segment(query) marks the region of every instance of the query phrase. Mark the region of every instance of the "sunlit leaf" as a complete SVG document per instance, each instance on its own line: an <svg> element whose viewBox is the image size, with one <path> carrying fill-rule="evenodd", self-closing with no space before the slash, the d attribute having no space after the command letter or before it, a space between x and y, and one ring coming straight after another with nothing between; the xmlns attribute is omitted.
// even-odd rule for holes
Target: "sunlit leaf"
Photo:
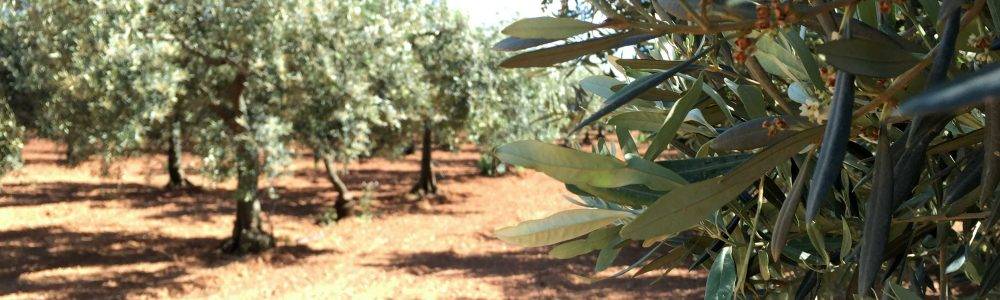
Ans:
<svg viewBox="0 0 1000 300"><path fill-rule="evenodd" d="M496 43L492 48L492 49L500 51L517 51L535 47L557 41L556 40L546 39L524 39L512 37L508 37Z"/></svg>
<svg viewBox="0 0 1000 300"><path fill-rule="evenodd" d="M513 37L525 39L562 39L574 36L597 28L599 25L571 18L541 17L529 18L519 20L508 26L501 31L504 34Z"/></svg>
<svg viewBox="0 0 1000 300"><path fill-rule="evenodd" d="M496 153L497 157L506 163L533 169L540 171L560 181L571 184L589 185L595 187L611 188L634 184L642 184L653 189L666 190L678 186L683 183L675 181L679 176L663 175L670 171L662 168L656 169L646 165L641 169L636 169L634 164L625 162L608 156L584 152L537 141L520 141L507 144L497 148Z"/></svg>
<svg viewBox="0 0 1000 300"><path fill-rule="evenodd" d="M578 57L624 46L633 45L654 38L654 36L637 32L622 32L589 40L561 45L551 47L527 52L516 55L505 60L499 66L509 68L545 67L571 60Z"/></svg>
<svg viewBox="0 0 1000 300"><path fill-rule="evenodd" d="M578 237L605 226L623 218L630 216L627 212L609 210L589 209L574 209L557 213L542 219L526 221L514 226L497 229L494 233L496 237L506 242L525 247L536 247L550 245Z"/></svg>

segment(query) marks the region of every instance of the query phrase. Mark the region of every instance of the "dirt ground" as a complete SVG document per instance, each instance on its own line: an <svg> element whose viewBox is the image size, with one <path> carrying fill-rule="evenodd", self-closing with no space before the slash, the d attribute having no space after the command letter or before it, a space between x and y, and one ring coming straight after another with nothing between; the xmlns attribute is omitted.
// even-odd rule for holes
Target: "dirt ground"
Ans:
<svg viewBox="0 0 1000 300"><path fill-rule="evenodd" d="M234 257L221 254L215 249L230 232L234 205L228 195L234 182L214 183L192 175L191 180L203 188L201 192L165 192L164 157L152 155L125 160L110 167L110 176L98 176L101 164L93 160L71 170L60 165L62 146L34 139L25 148L26 167L3 177L0 196L0 298L280 298L299 299L330 298L700 298L703 294L704 272L671 271L664 280L651 284L658 274L588 283L579 276L590 276L596 254L567 261L546 257L547 249L526 249L504 243L490 236L493 229L527 219L538 218L570 207L561 184L539 173L527 172L498 178L478 177L475 165L478 155L472 150L434 153L444 199L438 204L403 196L417 176L417 155L394 161L376 159L350 165L345 179L353 190L360 190L365 182L377 182L370 217L350 219L330 226L314 225L314 217L329 206L335 194L310 158L297 159L288 169L288 175L270 182L279 198L263 202L268 228L280 239L279 248L256 256ZM627 250L615 263L625 265L642 253Z"/></svg>

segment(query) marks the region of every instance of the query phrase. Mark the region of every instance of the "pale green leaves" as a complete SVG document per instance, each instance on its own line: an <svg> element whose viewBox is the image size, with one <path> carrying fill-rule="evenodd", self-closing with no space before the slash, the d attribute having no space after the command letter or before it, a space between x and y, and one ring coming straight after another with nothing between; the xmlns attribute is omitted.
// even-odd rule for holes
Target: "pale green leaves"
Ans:
<svg viewBox="0 0 1000 300"><path fill-rule="evenodd" d="M715 261L709 271L705 294L705 299L718 300L728 300L733 299L733 294L737 276L736 271L735 262L732 256L732 247L725 247L719 251Z"/></svg>
<svg viewBox="0 0 1000 300"><path fill-rule="evenodd" d="M608 210L590 209L575 209L557 213L543 219L525 221L515 226L500 228L495 231L496 237L506 242L525 247L536 247L550 245L581 236L603 227L623 218L631 216L628 212ZM567 250L568 254L574 252Z"/></svg>
<svg viewBox="0 0 1000 300"><path fill-rule="evenodd" d="M634 184L641 184L656 190L668 190L679 186L685 182L680 176L665 168L660 167L654 164L635 161L640 158L631 155L627 156L628 163L611 157L597 154L589 153L536 141L520 141L507 144L497 148L496 153L497 157L506 163L522 166L540 171L560 181L571 184L607 188L611 188Z"/></svg>
<svg viewBox="0 0 1000 300"><path fill-rule="evenodd" d="M580 81L580 87L586 91L606 99L610 98L615 92L612 88L623 83L620 81L611 77L603 75L593 75L587 77Z"/></svg>
<svg viewBox="0 0 1000 300"><path fill-rule="evenodd" d="M758 60L761 66L769 73L782 77L791 81L810 81L810 76L804 65L795 54L794 50L782 45L780 40L771 35L763 35L756 41L756 49L753 54Z"/></svg>
<svg viewBox="0 0 1000 300"><path fill-rule="evenodd" d="M563 39L587 32L598 27L600 25L570 18L537 17L533 18L528 18L519 20L508 26L501 31L504 35L525 39Z"/></svg>
<svg viewBox="0 0 1000 300"><path fill-rule="evenodd" d="M605 249L616 244L621 241L618 232L621 226L608 226L589 233L587 238L570 241L555 246L549 253L551 257L559 259L566 259L588 253L594 250Z"/></svg>

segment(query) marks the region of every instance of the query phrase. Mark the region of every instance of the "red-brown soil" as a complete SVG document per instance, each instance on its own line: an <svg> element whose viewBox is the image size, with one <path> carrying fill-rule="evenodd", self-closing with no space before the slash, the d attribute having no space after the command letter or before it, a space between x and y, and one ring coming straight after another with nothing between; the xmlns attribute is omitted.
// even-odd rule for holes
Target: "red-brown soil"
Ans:
<svg viewBox="0 0 1000 300"><path fill-rule="evenodd" d="M499 242L490 234L495 228L545 216L570 207L561 184L539 173L527 172L498 178L478 177L475 165L478 155L472 150L434 153L443 196L441 200L417 200L404 196L417 174L418 163L415 155L396 161L376 159L350 165L345 179L351 188L359 191L365 181L379 181L370 218L354 218L329 226L314 225L314 217L329 206L335 194L310 158L297 159L288 169L288 174L270 182L279 198L264 203L268 228L279 238L280 247L259 255L236 257L220 254L216 248L230 232L234 205L228 196L233 182L213 183L195 175L190 178L203 189L195 192L169 192L162 189L166 182L162 156L151 155L123 160L109 167L111 176L98 176L101 164L95 160L71 169L59 165L62 146L34 139L25 148L26 167L5 176L0 184L0 298L422 298L701 298L704 279L702 272L673 271L663 280L651 285L658 274L610 279L590 284L579 276L590 276L595 254L567 261L548 258L547 249L525 249ZM616 264L625 265L642 253L629 250Z"/></svg>

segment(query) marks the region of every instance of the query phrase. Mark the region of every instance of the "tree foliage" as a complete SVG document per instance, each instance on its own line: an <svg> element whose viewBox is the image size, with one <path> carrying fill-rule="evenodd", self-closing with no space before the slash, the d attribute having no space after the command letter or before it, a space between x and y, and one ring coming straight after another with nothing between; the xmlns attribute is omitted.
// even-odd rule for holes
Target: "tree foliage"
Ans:
<svg viewBox="0 0 1000 300"><path fill-rule="evenodd" d="M576 128L605 123L615 129L617 140L602 141L588 153L529 141L514 142L495 149L502 160L544 172L561 181L581 200L571 200L584 207L497 231L498 238L528 247L557 244L550 254L563 259L599 250L598 262L634 241L651 248L644 257L612 276L685 266L709 269L706 298L833 297L888 295L940 293L946 297L957 291L996 296L999 238L994 232L997 195L997 139L998 53L988 47L1000 24L989 1L844 1L810 2L613 1L597 0L580 9L608 19L586 26L579 21L557 18L535 18L516 22L502 32L510 36L497 47L527 49L502 63L508 67L543 67L596 55L616 76L582 81L581 86L608 99ZM605 56L607 49L630 48L635 58ZM563 8L560 15L590 18Z"/></svg>
<svg viewBox="0 0 1000 300"><path fill-rule="evenodd" d="M223 1L208 0L152 1L4 1L0 31L0 55L3 101L0 110L0 171L17 166L22 132L65 142L69 158L77 162L97 153L108 163L116 158L169 148L172 181L182 153L186 151L200 157L201 175L210 180L237 179L233 197L237 205L233 234L224 249L234 253L256 252L273 246L274 240L262 225L261 176L281 176L298 149L305 148L323 162L331 181L340 195L334 206L346 216L351 199L334 163L374 156L396 157L423 131L434 135L426 144L453 146L472 141L492 146L516 137L550 139L569 122L561 121L578 101L573 89L561 85L557 74L499 73L494 69L503 56L488 49L495 36L467 24L464 18L440 2L372 0L322 1Z"/></svg>

